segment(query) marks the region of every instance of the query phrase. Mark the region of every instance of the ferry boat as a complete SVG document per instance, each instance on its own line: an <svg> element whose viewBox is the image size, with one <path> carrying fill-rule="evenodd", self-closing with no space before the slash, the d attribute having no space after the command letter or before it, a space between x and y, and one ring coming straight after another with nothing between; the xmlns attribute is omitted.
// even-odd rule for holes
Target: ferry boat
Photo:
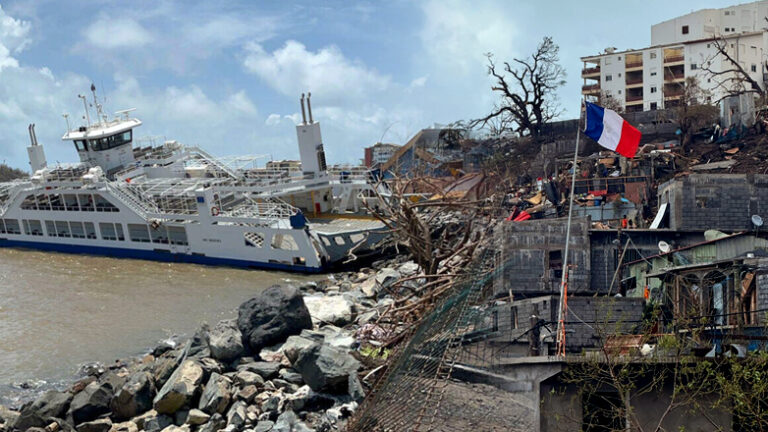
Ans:
<svg viewBox="0 0 768 432"><path fill-rule="evenodd" d="M178 262L274 269L303 272L319 272L332 264L368 250L386 236L383 224L365 213L377 195L369 172L329 171L326 163L319 122L313 120L309 95L301 98L302 123L296 126L301 163L258 165L264 156L217 158L198 147L183 145L176 141L166 141L159 145L140 146L133 132L143 122L130 116L133 109L118 111L112 119L106 115L92 85L93 103L90 108L85 96L79 95L84 104L86 125L71 129L67 114L67 131L61 139L73 145L80 159L79 163L48 166L43 147L37 140L34 124L29 126L31 145L27 148L32 174L29 178L0 184L0 246ZM91 110L95 110L96 120L90 121Z"/></svg>

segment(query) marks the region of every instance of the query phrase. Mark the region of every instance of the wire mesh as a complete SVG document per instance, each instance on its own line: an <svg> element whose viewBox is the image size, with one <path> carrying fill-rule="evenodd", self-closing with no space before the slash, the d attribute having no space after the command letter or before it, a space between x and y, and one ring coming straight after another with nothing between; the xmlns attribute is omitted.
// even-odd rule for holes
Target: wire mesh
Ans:
<svg viewBox="0 0 768 432"><path fill-rule="evenodd" d="M364 431L397 432L478 430L487 431L527 430L529 426L521 419L530 402L504 388L506 383L504 377L492 374L501 365L509 343L497 344L493 342L502 334L509 334L510 323L502 324L492 304L486 304L491 295L492 282L498 271L491 266L493 252L489 251L479 257L465 276L455 282L451 292L425 317L414 331L409 343L398 353L385 375L381 377L349 426L350 431ZM478 374L485 376L480 380L463 380L453 379L458 374Z"/></svg>

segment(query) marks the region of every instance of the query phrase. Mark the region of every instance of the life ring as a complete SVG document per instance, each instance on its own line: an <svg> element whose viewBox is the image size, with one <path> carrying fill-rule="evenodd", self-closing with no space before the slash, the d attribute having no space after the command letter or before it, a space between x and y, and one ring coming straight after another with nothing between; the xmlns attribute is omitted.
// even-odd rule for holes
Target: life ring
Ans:
<svg viewBox="0 0 768 432"><path fill-rule="evenodd" d="M212 216L217 216L221 213L220 212L219 208L214 206L214 207L211 208L211 212Z"/></svg>

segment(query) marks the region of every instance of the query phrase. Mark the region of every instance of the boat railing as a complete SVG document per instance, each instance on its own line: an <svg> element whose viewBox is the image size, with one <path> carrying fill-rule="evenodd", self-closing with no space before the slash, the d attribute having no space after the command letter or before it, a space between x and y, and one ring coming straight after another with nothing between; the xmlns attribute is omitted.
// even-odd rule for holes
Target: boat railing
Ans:
<svg viewBox="0 0 768 432"><path fill-rule="evenodd" d="M225 173L234 179L238 179L242 176L234 170L229 167L225 164L218 160L218 159L201 148L196 146L191 146L186 148L192 153L195 153L205 161L207 165L212 166L217 169Z"/></svg>
<svg viewBox="0 0 768 432"><path fill-rule="evenodd" d="M286 219L296 214L299 210L295 207L276 198L270 198L263 201L258 201L248 197L243 202L229 209L222 210L222 216L247 218L268 219Z"/></svg>
<svg viewBox="0 0 768 432"><path fill-rule="evenodd" d="M145 219L148 219L150 213L159 213L159 210L154 203L132 189L124 186L120 186L110 182L106 182L106 187L109 192L118 199Z"/></svg>
<svg viewBox="0 0 768 432"><path fill-rule="evenodd" d="M11 205L22 191L32 188L31 187L30 183L26 182L17 182L2 184L6 187L0 187L0 216L4 216Z"/></svg>

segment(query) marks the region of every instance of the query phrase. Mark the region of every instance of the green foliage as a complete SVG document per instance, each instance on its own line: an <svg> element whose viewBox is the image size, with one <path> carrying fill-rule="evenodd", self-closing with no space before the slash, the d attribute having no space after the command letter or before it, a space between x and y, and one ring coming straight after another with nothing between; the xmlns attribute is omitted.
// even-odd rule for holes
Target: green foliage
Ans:
<svg viewBox="0 0 768 432"><path fill-rule="evenodd" d="M371 345L364 345L359 350L360 354L366 357L368 357L385 360L390 356L391 350L389 349L384 349Z"/></svg>
<svg viewBox="0 0 768 432"><path fill-rule="evenodd" d="M18 169L16 169L11 167L5 164L0 164L0 182L10 181L11 180L24 177L28 174L23 171Z"/></svg>

